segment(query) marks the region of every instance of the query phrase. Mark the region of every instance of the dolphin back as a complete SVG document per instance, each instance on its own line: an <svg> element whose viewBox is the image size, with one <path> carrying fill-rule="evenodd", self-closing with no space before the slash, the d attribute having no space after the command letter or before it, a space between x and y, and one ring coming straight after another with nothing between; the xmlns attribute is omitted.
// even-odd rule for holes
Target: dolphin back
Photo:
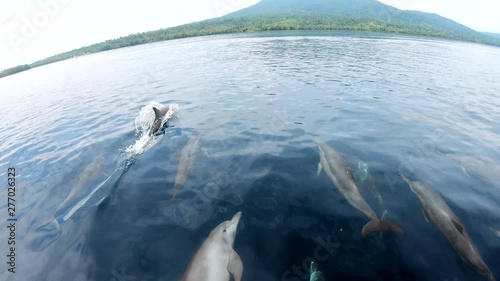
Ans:
<svg viewBox="0 0 500 281"><path fill-rule="evenodd" d="M201 134L190 138L188 142L182 150L181 155L179 159L179 163L175 179L174 187L174 191L172 196L172 200L175 200L177 194L184 185L187 180L188 175L196 159L196 155L199 149L199 142L201 138Z"/></svg>

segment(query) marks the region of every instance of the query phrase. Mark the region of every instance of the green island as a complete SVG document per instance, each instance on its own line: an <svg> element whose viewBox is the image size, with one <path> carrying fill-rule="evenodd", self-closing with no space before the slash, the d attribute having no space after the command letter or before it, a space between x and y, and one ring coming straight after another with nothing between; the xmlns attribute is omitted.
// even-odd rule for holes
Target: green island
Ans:
<svg viewBox="0 0 500 281"><path fill-rule="evenodd" d="M280 30L339 30L394 33L434 37L500 46L500 36L495 34L478 32L465 26L436 14L425 13L421 12L400 10L373 0L263 0L255 5L222 17L154 31L133 34L83 47L46 58L28 65L22 65L7 69L0 72L0 78L9 75L36 67L75 57L125 47L161 41L182 38L220 34L239 33Z"/></svg>

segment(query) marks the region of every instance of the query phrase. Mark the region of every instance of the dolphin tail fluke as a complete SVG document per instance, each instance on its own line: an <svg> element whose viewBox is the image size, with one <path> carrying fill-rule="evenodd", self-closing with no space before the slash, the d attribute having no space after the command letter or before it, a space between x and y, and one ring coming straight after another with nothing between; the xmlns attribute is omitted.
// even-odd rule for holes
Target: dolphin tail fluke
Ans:
<svg viewBox="0 0 500 281"><path fill-rule="evenodd" d="M393 232L402 234L403 230L398 226L387 221L383 220L379 219L381 220L372 220L365 225L362 230L362 235L365 236L370 233L375 231L386 232Z"/></svg>

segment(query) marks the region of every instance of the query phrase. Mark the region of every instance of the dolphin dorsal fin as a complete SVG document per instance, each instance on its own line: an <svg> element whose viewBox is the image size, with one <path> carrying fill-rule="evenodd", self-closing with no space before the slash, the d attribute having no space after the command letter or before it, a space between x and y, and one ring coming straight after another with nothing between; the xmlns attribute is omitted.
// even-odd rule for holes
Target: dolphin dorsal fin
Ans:
<svg viewBox="0 0 500 281"><path fill-rule="evenodd" d="M460 222L456 221L454 218L450 218L456 229L463 235L464 233L464 229Z"/></svg>
<svg viewBox="0 0 500 281"><path fill-rule="evenodd" d="M155 107L153 107L153 110L155 114L155 118L160 118L161 116L160 110Z"/></svg>

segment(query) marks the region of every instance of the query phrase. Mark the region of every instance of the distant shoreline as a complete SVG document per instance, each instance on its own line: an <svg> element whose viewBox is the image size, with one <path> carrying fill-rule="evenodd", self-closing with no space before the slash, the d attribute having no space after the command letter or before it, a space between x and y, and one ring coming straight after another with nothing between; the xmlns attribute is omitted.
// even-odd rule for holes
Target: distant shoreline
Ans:
<svg viewBox="0 0 500 281"><path fill-rule="evenodd" d="M25 64L6 69L0 72L0 78L11 75L41 66L81 56L132 46L186 38L201 37L213 35L235 34L254 34L259 32L274 31L311 31L366 32L376 34L419 36L434 39L444 39L462 42L476 43L500 47L500 42L489 42L476 38L457 38L457 36L435 33L437 32L406 30L401 27L397 27L383 28L385 27L371 22L368 24L360 22L357 25L345 26L341 29L329 28L323 28L326 26L309 26L312 28L294 28L293 23L283 24L283 22L276 22L269 24L250 26L245 26L239 27L223 23L228 20L214 20L202 21L155 31L134 34L83 47L49 57L31 64ZM223 24L223 28L218 25Z"/></svg>

